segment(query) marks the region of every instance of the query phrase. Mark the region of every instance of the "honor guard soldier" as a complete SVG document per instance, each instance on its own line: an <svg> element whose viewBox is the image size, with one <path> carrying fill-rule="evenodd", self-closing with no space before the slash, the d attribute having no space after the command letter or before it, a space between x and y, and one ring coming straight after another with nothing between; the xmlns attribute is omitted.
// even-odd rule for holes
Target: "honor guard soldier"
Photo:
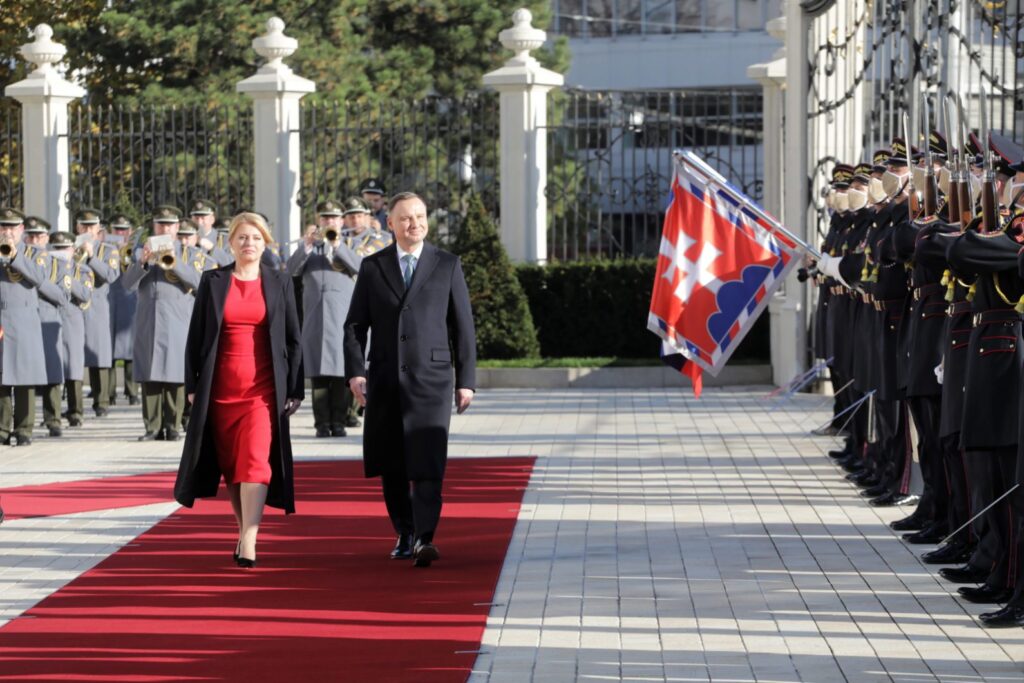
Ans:
<svg viewBox="0 0 1024 683"><path fill-rule="evenodd" d="M317 204L319 231L309 233L287 261L288 271L293 277L302 277L303 307L302 338L304 373L312 382L314 424L317 437L346 436L345 426L352 397L346 382L342 345L345 322L361 258L341 240L343 207L333 199Z"/></svg>
<svg viewBox="0 0 1024 683"><path fill-rule="evenodd" d="M39 314L38 286L47 278L42 268L36 261L37 250L22 243L24 214L12 208L0 208L0 442L9 443L12 435L19 446L30 444L35 416L35 387L47 383L42 326Z"/></svg>
<svg viewBox="0 0 1024 683"><path fill-rule="evenodd" d="M210 259L218 266L228 265L234 260L227 246L227 239L226 234L219 231L214 227L217 220L217 207L212 201L205 199L195 199L191 204L189 211L189 217L195 225L197 230L197 244Z"/></svg>
<svg viewBox="0 0 1024 683"><path fill-rule="evenodd" d="M175 206L164 205L157 207L153 217L153 236L141 247L133 264L123 276L126 289L139 291L134 333L134 378L141 383L145 432L138 440L177 440L184 407L184 359L186 338L194 301L192 293L198 285L205 257L183 246L176 238L181 223L181 212Z"/></svg>
<svg viewBox="0 0 1024 683"><path fill-rule="evenodd" d="M103 243L105 233L101 229L101 216L98 210L86 208L78 211L75 216L75 231L79 238L87 237L80 245L84 252L84 262L94 275L94 289L90 305L85 312L86 333L85 338L85 364L88 369L93 408L98 418L109 414L110 371L113 366L113 344L111 336L110 285L116 281L121 273L121 257L117 245Z"/></svg>
<svg viewBox="0 0 1024 683"><path fill-rule="evenodd" d="M130 405L135 405L139 402L138 395L138 386L132 377L133 339L133 330L137 301L137 292L126 290L121 282L117 280L111 284L109 292L111 331L113 343L112 351L114 364L120 361L123 367L124 395ZM135 247L133 236L133 221L124 213L116 213L110 218L108 226L116 239L122 272L126 270L131 264ZM110 376L109 400L111 405L116 404L117 395L116 372L112 365Z"/></svg>
<svg viewBox="0 0 1024 683"><path fill-rule="evenodd" d="M370 178L363 181L360 187L360 193L362 198L366 203L370 210L371 218L377 224L372 226L377 230L389 232L387 218L387 200L384 186L378 178Z"/></svg>
<svg viewBox="0 0 1024 683"><path fill-rule="evenodd" d="M376 228L371 225L372 216L369 206L362 200L356 197L352 197L346 200L343 214L344 228L342 232L342 239L346 245L361 257L366 257L390 245L393 241L393 235L390 231Z"/></svg>
<svg viewBox="0 0 1024 683"><path fill-rule="evenodd" d="M73 254L74 236L69 232L53 232L50 237L48 246L50 257L58 268L57 277L63 288L70 292L71 305L60 308L62 319L62 354L64 385L68 407L67 412L68 426L81 427L84 410L83 387L85 337L85 310L91 306L94 282L91 270L82 263L86 255L84 250ZM49 401L60 406L60 391ZM44 396L44 416L47 410L47 400Z"/></svg>
<svg viewBox="0 0 1024 683"><path fill-rule="evenodd" d="M64 378L63 371L63 335L62 330L64 313L63 309L70 306L70 284L65 288L59 261L53 258L46 250L49 240L49 224L43 219L30 216L25 219L24 241L36 250L35 259L45 276L38 287L39 303L39 314L42 326L47 382L36 389L42 396L43 422L52 437L62 436L60 409Z"/></svg>

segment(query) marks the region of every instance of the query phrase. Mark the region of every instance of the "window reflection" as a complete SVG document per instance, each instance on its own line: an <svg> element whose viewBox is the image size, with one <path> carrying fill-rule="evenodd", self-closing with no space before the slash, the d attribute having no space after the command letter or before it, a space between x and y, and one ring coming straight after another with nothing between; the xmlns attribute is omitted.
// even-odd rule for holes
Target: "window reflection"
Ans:
<svg viewBox="0 0 1024 683"><path fill-rule="evenodd" d="M553 33L574 37L607 37L619 35L651 35L709 31L762 31L767 21L778 16L781 11L781 0L552 0L554 18L550 29Z"/></svg>

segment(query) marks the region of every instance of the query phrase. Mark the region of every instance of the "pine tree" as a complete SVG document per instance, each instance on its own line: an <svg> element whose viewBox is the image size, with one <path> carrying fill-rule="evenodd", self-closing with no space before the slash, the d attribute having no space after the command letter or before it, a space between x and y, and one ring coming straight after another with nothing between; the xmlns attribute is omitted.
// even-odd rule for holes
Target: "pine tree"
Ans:
<svg viewBox="0 0 1024 683"><path fill-rule="evenodd" d="M460 256L468 287L476 324L478 357L492 359L539 357L539 345L527 299L502 243L496 226L479 197L474 196L470 201L464 222L452 245L453 251Z"/></svg>

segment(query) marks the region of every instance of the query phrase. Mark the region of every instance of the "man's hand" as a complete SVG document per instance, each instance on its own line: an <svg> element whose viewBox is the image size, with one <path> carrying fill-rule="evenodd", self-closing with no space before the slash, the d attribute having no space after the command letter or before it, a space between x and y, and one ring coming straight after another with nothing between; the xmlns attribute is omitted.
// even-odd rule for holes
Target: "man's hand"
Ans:
<svg viewBox="0 0 1024 683"><path fill-rule="evenodd" d="M285 409L285 416L291 416L297 411L301 404L301 399L290 398L286 400Z"/></svg>
<svg viewBox="0 0 1024 683"><path fill-rule="evenodd" d="M215 246L213 242L206 238L201 238L199 241L199 245L203 250L207 252L211 252Z"/></svg>
<svg viewBox="0 0 1024 683"><path fill-rule="evenodd" d="M365 407L367 402L366 397L366 377L354 377L349 380L349 386L358 403L361 407Z"/></svg>
<svg viewBox="0 0 1024 683"><path fill-rule="evenodd" d="M194 404L195 400L195 393L189 393L187 396L189 404Z"/></svg>
<svg viewBox="0 0 1024 683"><path fill-rule="evenodd" d="M457 388L455 397L457 413L461 415L468 409L472 401L475 392L471 389L465 388Z"/></svg>

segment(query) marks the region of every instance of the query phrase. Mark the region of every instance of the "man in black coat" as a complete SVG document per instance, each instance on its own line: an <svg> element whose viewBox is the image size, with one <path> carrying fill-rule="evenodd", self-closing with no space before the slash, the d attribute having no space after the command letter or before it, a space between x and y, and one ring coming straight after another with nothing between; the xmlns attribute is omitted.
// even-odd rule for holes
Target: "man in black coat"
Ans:
<svg viewBox="0 0 1024 683"><path fill-rule="evenodd" d="M388 221L396 243L362 260L345 325L345 367L351 391L365 409L364 468L367 477L381 476L384 499L398 539L392 559L413 558L415 566L424 567L440 557L432 539L440 516L442 482L445 470L453 388L458 413L464 412L473 400L475 381L475 333L468 291L458 257L423 241L428 233L427 208L421 197L409 192L394 195L388 206ZM373 334L367 358L368 333Z"/></svg>

